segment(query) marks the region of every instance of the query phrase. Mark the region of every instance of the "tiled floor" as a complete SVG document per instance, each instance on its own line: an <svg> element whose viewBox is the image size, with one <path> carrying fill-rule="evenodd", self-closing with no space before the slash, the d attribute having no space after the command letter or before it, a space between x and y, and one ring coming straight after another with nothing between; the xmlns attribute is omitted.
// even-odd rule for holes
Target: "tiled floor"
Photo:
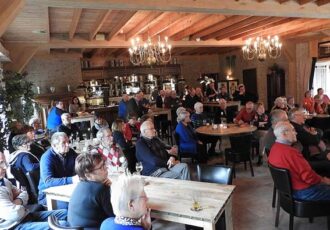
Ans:
<svg viewBox="0 0 330 230"><path fill-rule="evenodd" d="M236 177L233 182L237 186L233 198L233 222L235 230L273 230L271 229L287 230L289 225L289 215L282 210L280 213L280 224L278 228L274 228L275 210L271 206L273 183L267 166L265 164L258 167L254 165L255 173L255 177L251 177L250 170L245 171L243 165L242 165L237 168ZM295 218L294 225L294 229L305 230L318 230L327 229L326 218L322 217L323 218L315 218L312 224L308 222L308 219L302 218ZM184 230L184 225L159 221L154 221L153 225L153 229ZM221 158L214 158L210 163L221 161Z"/></svg>

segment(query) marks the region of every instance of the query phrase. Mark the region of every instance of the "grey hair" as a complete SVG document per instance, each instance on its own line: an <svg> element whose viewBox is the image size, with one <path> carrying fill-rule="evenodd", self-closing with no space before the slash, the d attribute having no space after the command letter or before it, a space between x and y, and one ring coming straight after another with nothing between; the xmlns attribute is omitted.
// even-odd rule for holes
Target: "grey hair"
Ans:
<svg viewBox="0 0 330 230"><path fill-rule="evenodd" d="M274 130L274 134L277 140L280 139L281 139L281 136L286 130L287 132L292 125L289 123L291 122L285 121L280 121L275 125Z"/></svg>
<svg viewBox="0 0 330 230"><path fill-rule="evenodd" d="M143 180L139 177L133 176L126 176L124 175L119 177L117 181L113 182L111 186L111 202L114 214L117 216L125 217L129 217L138 219L142 216L133 216L135 215L139 215L142 213L131 213L129 207L130 202L136 199L141 195L144 190L144 184Z"/></svg>
<svg viewBox="0 0 330 230"><path fill-rule="evenodd" d="M176 114L179 115L179 113L183 112L181 111L185 111L187 110L183 107L178 107L176 111Z"/></svg>
<svg viewBox="0 0 330 230"><path fill-rule="evenodd" d="M68 113L63 113L61 116L62 121L64 117L70 116L70 117L72 116Z"/></svg>
<svg viewBox="0 0 330 230"><path fill-rule="evenodd" d="M57 132L53 134L51 138L51 144L52 146L57 145L60 141L60 139L64 138L68 138L67 134L63 132Z"/></svg>
<svg viewBox="0 0 330 230"><path fill-rule="evenodd" d="M186 117L187 114L188 116L189 112L187 111L182 111L182 112L178 114L177 121L178 122L179 122L183 121Z"/></svg>
<svg viewBox="0 0 330 230"><path fill-rule="evenodd" d="M145 129L146 131L150 125L154 125L152 124L154 123L148 120L147 120L143 122L140 127L141 134L143 137L145 133Z"/></svg>
<svg viewBox="0 0 330 230"><path fill-rule="evenodd" d="M194 109L197 110L198 106L199 107L204 105L200 102L196 102L194 105Z"/></svg>
<svg viewBox="0 0 330 230"><path fill-rule="evenodd" d="M103 138L104 137L104 133L107 131L110 132L112 131L108 128L102 128L97 132L96 137L100 142Z"/></svg>
<svg viewBox="0 0 330 230"><path fill-rule="evenodd" d="M31 143L31 140L29 138L26 134L20 134L22 135L17 135L13 137L12 142L12 144L15 150L18 150L19 147L23 145Z"/></svg>
<svg viewBox="0 0 330 230"><path fill-rule="evenodd" d="M32 126L33 126L34 123L39 122L40 124L40 119L38 117L34 117L29 120L29 125Z"/></svg>
<svg viewBox="0 0 330 230"><path fill-rule="evenodd" d="M290 114L288 116L290 121L292 121L295 117L297 113L302 112L302 109L298 108L294 108L290 110L288 114Z"/></svg>
<svg viewBox="0 0 330 230"><path fill-rule="evenodd" d="M272 111L270 115L271 115L271 120L272 126L275 126L278 122L283 121L283 116L287 116L286 112L280 109L276 109Z"/></svg>
<svg viewBox="0 0 330 230"><path fill-rule="evenodd" d="M276 105L280 102L283 103L285 103L285 101L283 97L277 97L274 102L275 106Z"/></svg>

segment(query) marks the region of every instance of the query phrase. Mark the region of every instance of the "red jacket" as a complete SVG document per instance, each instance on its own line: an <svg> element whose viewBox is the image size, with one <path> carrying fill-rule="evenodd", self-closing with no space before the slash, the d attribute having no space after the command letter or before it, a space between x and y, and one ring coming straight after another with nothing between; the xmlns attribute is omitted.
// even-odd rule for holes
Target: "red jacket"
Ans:
<svg viewBox="0 0 330 230"><path fill-rule="evenodd" d="M321 177L313 171L311 167L308 162L304 159L303 155L296 149L288 145L276 142L273 146L272 146L268 160L270 164L276 167L288 169L290 171L292 186L294 190L300 190L305 189L313 185L321 183Z"/></svg>
<svg viewBox="0 0 330 230"><path fill-rule="evenodd" d="M247 112L245 108L242 108L239 113L236 117L235 120L236 118L236 122L239 122L241 120L245 123L249 123L253 120L255 115L255 111L253 111L250 113Z"/></svg>
<svg viewBox="0 0 330 230"><path fill-rule="evenodd" d="M133 133L129 124L130 123L125 123L124 125L124 129L123 133L125 138L127 141L131 141L133 136ZM140 126L141 126L139 122L138 121L135 125L138 131L140 132Z"/></svg>

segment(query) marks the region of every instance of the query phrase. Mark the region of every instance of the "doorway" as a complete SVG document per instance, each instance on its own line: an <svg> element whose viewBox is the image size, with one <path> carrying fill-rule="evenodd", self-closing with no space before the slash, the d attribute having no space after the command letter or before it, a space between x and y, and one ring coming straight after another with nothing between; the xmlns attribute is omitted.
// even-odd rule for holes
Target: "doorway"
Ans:
<svg viewBox="0 0 330 230"><path fill-rule="evenodd" d="M243 83L245 86L246 91L253 94L258 95L257 84L257 73L256 68L252 68L254 69L249 69L243 70Z"/></svg>

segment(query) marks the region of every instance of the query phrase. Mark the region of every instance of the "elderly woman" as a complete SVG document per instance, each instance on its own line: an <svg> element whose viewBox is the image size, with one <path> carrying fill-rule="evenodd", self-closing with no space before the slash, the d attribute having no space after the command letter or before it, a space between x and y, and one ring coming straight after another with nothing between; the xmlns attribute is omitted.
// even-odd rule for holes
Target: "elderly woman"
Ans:
<svg viewBox="0 0 330 230"><path fill-rule="evenodd" d="M311 94L311 91L309 90L304 93L304 98L302 104L303 104L303 108L307 110L310 113L314 113L314 103L315 105L314 99Z"/></svg>
<svg viewBox="0 0 330 230"><path fill-rule="evenodd" d="M104 128L100 130L99 130L96 136L100 144L97 150L100 154L104 156L104 159L106 159L108 166L111 171L116 171L118 167L122 166L126 167L126 160L122 151L120 147L115 143L114 144L112 133L110 129L108 128Z"/></svg>
<svg viewBox="0 0 330 230"><path fill-rule="evenodd" d="M191 153L197 160L198 161L202 163L206 161L206 156L205 152L203 148L203 142L199 141L197 136L194 130L189 123L191 122L190 117L190 113L186 111L179 113L177 120L178 124L176 127L175 131L179 137L180 140L178 144L180 152L189 153Z"/></svg>
<svg viewBox="0 0 330 230"><path fill-rule="evenodd" d="M32 171L36 169L39 169L39 159L34 155L30 152L30 147L31 141L29 137L25 134L21 134L14 137L12 141L13 145L13 146L16 150L15 152L11 153L11 158L9 164L14 168L22 170L24 174L28 172Z"/></svg>
<svg viewBox="0 0 330 230"><path fill-rule="evenodd" d="M147 208L147 201L148 199L144 190L144 182L141 178L137 177L130 177L122 176L117 181L112 184L111 189L111 202L116 218L109 218L104 221L101 226L101 230L106 230L110 229L115 230L127 229L142 230L150 230L151 226L150 209Z"/></svg>
<svg viewBox="0 0 330 230"><path fill-rule="evenodd" d="M286 98L284 97L277 97L274 102L274 105L271 110L272 111L276 109L280 109L286 111L287 113L288 109L286 102Z"/></svg>
<svg viewBox="0 0 330 230"><path fill-rule="evenodd" d="M195 129L201 126L205 125L205 123L209 123L210 122L209 119L205 113L203 113L203 104L200 102L196 102L194 106L195 111L196 112L191 115L191 119L193 126Z"/></svg>
<svg viewBox="0 0 330 230"><path fill-rule="evenodd" d="M71 226L79 226L85 228L93 228L98 229L106 218L114 216L110 200L110 186L111 182L108 178L108 172L105 160L103 159L101 155L96 152L85 154L81 154L76 158L75 165L75 170L80 180L71 196L68 209L68 221Z"/></svg>

